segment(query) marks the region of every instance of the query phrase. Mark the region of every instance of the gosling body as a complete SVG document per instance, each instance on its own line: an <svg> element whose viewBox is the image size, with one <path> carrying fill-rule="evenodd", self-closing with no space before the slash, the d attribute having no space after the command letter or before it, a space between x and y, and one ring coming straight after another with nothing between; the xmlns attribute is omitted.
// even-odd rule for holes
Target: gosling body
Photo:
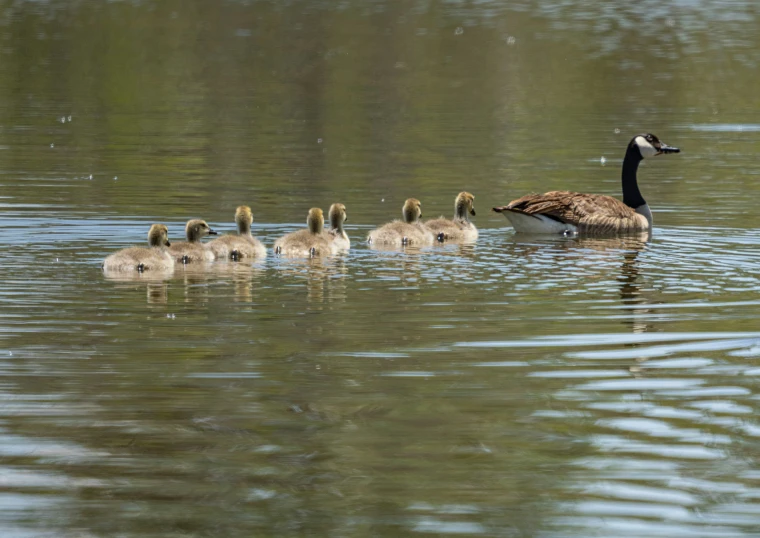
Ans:
<svg viewBox="0 0 760 538"><path fill-rule="evenodd" d="M421 202L413 197L405 201L402 211L403 220L395 220L371 231L368 235L368 242L372 245L386 245L401 246L412 245L421 246L432 245L434 240L433 233L419 220L422 215Z"/></svg>
<svg viewBox="0 0 760 538"><path fill-rule="evenodd" d="M141 247L128 247L108 256L103 263L103 271L108 272L130 273L147 271L156 272L165 272L173 270L175 263L173 258L165 248L170 246L167 227L162 224L153 224L148 233L148 240L149 248Z"/></svg>
<svg viewBox="0 0 760 538"><path fill-rule="evenodd" d="M506 206L494 207L493 211L501 213L510 221L516 232L549 234L566 233L580 233L590 235L611 235L650 232L653 224L652 212L640 192L637 181L637 169L643 159L662 154L680 153L679 149L663 143L654 134L642 134L634 137L628 144L622 167L622 181L623 201L604 195L587 194L568 191L552 191L542 194L530 194L512 201Z"/></svg>
<svg viewBox="0 0 760 538"><path fill-rule="evenodd" d="M474 242L478 237L478 229L469 221L468 214L473 216L477 215L474 209L474 196L467 192L460 192L455 200L455 213L453 219L449 219L442 217L430 220L425 223L425 227L428 228L439 241L464 242Z"/></svg>
<svg viewBox="0 0 760 538"><path fill-rule="evenodd" d="M335 203L331 205L328 215L330 224L330 228L327 233L335 248L339 250L346 250L350 249L350 240L344 229L344 222L347 221L347 212L344 204L340 203Z"/></svg>
<svg viewBox="0 0 760 538"><path fill-rule="evenodd" d="M309 212L307 218L308 229L298 231L290 233L278 239L274 245L274 253L284 257L313 257L334 254L337 250L331 238L324 230L324 216L322 210L318 208L312 208Z"/></svg>
<svg viewBox="0 0 760 538"><path fill-rule="evenodd" d="M230 234L222 236L209 242L205 246L213 255L217 259L228 259L237 260L245 258L264 258L267 254L265 246L257 239L252 236L251 229L253 218L250 207L246 206L240 206L236 209L235 220L237 227L237 235Z"/></svg>
<svg viewBox="0 0 760 538"><path fill-rule="evenodd" d="M211 261L215 259L213 252L208 249L201 243L201 239L209 235L216 235L217 233L209 227L205 221L200 219L193 219L187 222L185 229L187 241L183 242L176 242L169 247L169 251L175 262L184 264Z"/></svg>

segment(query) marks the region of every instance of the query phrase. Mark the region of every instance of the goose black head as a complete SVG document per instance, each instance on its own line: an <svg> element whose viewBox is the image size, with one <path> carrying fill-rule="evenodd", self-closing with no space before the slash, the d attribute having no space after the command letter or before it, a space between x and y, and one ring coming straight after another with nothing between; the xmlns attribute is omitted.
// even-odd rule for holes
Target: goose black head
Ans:
<svg viewBox="0 0 760 538"><path fill-rule="evenodd" d="M637 149L642 159L662 154L680 153L680 149L675 147L670 146L659 140L655 135L648 133L635 136L631 141L629 145L629 149Z"/></svg>

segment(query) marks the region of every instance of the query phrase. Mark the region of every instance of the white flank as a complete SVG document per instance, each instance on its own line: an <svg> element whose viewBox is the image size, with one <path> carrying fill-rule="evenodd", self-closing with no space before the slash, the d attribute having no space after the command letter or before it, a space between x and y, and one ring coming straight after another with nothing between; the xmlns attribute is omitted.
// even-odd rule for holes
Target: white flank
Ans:
<svg viewBox="0 0 760 538"><path fill-rule="evenodd" d="M568 232L577 232L577 227L571 224L563 223L542 215L527 215L510 211L505 211L502 213L509 220L516 232L536 234L562 234Z"/></svg>
<svg viewBox="0 0 760 538"><path fill-rule="evenodd" d="M636 213L646 218L648 224L648 228L651 229L653 224L653 219L651 211L648 205L646 203L634 209Z"/></svg>

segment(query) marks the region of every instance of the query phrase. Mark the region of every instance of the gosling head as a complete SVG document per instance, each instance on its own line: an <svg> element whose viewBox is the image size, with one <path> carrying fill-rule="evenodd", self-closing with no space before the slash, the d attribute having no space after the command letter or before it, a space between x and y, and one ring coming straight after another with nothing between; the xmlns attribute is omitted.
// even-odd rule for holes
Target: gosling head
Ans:
<svg viewBox="0 0 760 538"><path fill-rule="evenodd" d="M312 234L321 234L324 230L324 218L322 210L319 208L310 208L307 218L307 223L309 230Z"/></svg>
<svg viewBox="0 0 760 538"><path fill-rule="evenodd" d="M201 219L193 219L187 222L185 231L188 242L199 242L204 237L208 235L217 235L217 232L211 229L205 221Z"/></svg>
<svg viewBox="0 0 760 538"><path fill-rule="evenodd" d="M641 159L663 154L679 153L681 149L669 146L661 141L653 134L646 133L635 136L628 145L628 151L633 151L637 152Z"/></svg>
<svg viewBox="0 0 760 538"><path fill-rule="evenodd" d="M455 203L455 213L457 217L467 219L467 213L473 216L477 215L474 209L474 196L467 192L460 192L456 198Z"/></svg>
<svg viewBox="0 0 760 538"><path fill-rule="evenodd" d="M341 203L335 203L330 206L329 212L329 219L331 228L337 230L343 230L343 224L347 219L347 214L345 205Z"/></svg>
<svg viewBox="0 0 760 538"><path fill-rule="evenodd" d="M238 230L239 234L246 234L250 233L251 227L253 220L252 213L250 207L246 206L240 206L236 208L235 216L235 220Z"/></svg>
<svg viewBox="0 0 760 538"><path fill-rule="evenodd" d="M422 217L421 203L418 199L410 198L405 201L402 211L404 222L409 223L413 223Z"/></svg>
<svg viewBox="0 0 760 538"><path fill-rule="evenodd" d="M170 242L168 239L168 229L165 225L161 224L153 224L149 230L148 235L148 240L149 246L153 247L170 246Z"/></svg>

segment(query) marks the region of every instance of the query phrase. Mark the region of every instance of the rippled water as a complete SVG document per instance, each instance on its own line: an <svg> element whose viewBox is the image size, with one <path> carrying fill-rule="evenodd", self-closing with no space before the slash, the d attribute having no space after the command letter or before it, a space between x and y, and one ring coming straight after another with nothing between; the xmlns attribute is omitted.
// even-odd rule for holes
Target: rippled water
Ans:
<svg viewBox="0 0 760 538"><path fill-rule="evenodd" d="M757 537L760 524L757 409L760 371L760 219L755 208L760 189L756 4L749 2L604 3L562 2L406 4L399 3L136 2L16 2L0 8L0 268L0 527L3 536L395 536L399 535ZM99 268L106 253L143 241L149 224L164 221L176 240L189 217L202 216L221 231L230 231L235 206L245 202L255 211L254 233L270 247L276 237L302 226L307 209L345 202L353 249L336 258L215 264L202 270L180 269L170 278L107 279ZM619 168L625 143L640 131L651 131L684 151L642 164L639 183L655 214L654 236L605 239L517 236L491 208L526 192L563 188L619 195ZM373 226L398 216L405 197L419 197L427 217L448 214L457 191L474 192L480 238L474 245L386 251L369 250L362 240Z"/></svg>

